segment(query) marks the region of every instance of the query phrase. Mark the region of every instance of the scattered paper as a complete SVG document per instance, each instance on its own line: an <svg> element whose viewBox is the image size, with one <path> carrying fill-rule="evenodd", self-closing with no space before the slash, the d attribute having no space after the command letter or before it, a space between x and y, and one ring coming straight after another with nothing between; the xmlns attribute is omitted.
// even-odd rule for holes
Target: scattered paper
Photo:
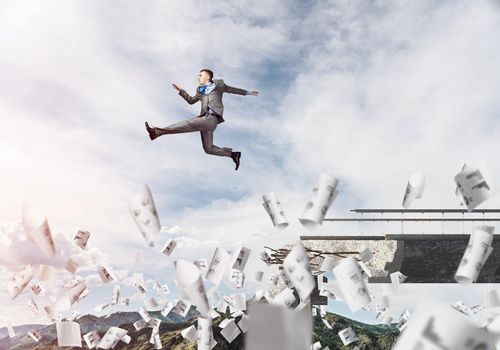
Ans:
<svg viewBox="0 0 500 350"><path fill-rule="evenodd" d="M425 185L425 176L423 172L419 172L412 175L409 180L407 186L403 200L402 205L406 210L416 198L418 199L422 197Z"/></svg>
<svg viewBox="0 0 500 350"><path fill-rule="evenodd" d="M152 194L148 186L146 184L141 192L137 193L133 198L129 206L129 210L141 233L149 246L154 247L153 238L161 231L161 227Z"/></svg>
<svg viewBox="0 0 500 350"><path fill-rule="evenodd" d="M299 294L302 301L307 300L310 294L315 288L315 284L314 277L312 276L307 254L303 245L299 240L293 248L283 262L284 271Z"/></svg>
<svg viewBox="0 0 500 350"><path fill-rule="evenodd" d="M19 271L10 277L7 283L7 289L9 295L12 301L17 297L31 280L33 276L33 273L31 265L27 265Z"/></svg>
<svg viewBox="0 0 500 350"><path fill-rule="evenodd" d="M339 180L330 174L322 173L319 177L317 183L312 192L312 194L309 200L306 204L302 217L299 219L302 225L309 229L313 229L319 225L321 225L329 208L333 202L338 193L337 188Z"/></svg>
<svg viewBox="0 0 500 350"><path fill-rule="evenodd" d="M455 279L458 283L465 284L475 282L478 277L481 270L493 249L491 246L493 240L494 228L493 226L482 225L474 227L467 247L462 258L459 266L455 275Z"/></svg>
<svg viewBox="0 0 500 350"><path fill-rule="evenodd" d="M482 164L478 167L465 164L462 171L455 176L455 181L457 185L458 192L470 212L493 195L493 185L486 166Z"/></svg>
<svg viewBox="0 0 500 350"><path fill-rule="evenodd" d="M275 192L270 192L263 195L263 205L266 211L272 220L273 226L279 228L277 229L282 229L286 228L289 224L288 220L281 205L280 201L279 201Z"/></svg>
<svg viewBox="0 0 500 350"><path fill-rule="evenodd" d="M63 322L57 322L56 325L57 336L58 342L58 346L70 346L81 347L82 345L81 340L80 325L75 322L61 321Z"/></svg>
<svg viewBox="0 0 500 350"><path fill-rule="evenodd" d="M339 285L345 301L349 306L352 312L354 312L367 305L371 302L371 298L361 272L359 265L353 257L348 257L341 260L333 270L333 272Z"/></svg>

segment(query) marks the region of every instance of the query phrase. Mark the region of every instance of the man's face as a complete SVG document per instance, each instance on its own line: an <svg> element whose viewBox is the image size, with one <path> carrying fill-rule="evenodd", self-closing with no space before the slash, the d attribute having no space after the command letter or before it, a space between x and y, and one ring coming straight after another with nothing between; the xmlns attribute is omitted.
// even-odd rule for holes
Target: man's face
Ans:
<svg viewBox="0 0 500 350"><path fill-rule="evenodd" d="M207 72L203 71L202 71L199 73L198 80L201 86L209 82L210 78Z"/></svg>

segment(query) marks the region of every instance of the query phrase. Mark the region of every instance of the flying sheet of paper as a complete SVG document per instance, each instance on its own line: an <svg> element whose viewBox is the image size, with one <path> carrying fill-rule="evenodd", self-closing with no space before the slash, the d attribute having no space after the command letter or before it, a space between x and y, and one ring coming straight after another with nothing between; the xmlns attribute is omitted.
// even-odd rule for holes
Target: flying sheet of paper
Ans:
<svg viewBox="0 0 500 350"><path fill-rule="evenodd" d="M491 245L493 240L494 230L493 226L483 225L474 227L467 247L462 258L459 266L455 275L455 279L458 283L465 284L475 282L484 264L491 253L492 249Z"/></svg>
<svg viewBox="0 0 500 350"><path fill-rule="evenodd" d="M262 271L255 271L254 274L253 281L260 282L262 281L264 274L264 272Z"/></svg>
<svg viewBox="0 0 500 350"><path fill-rule="evenodd" d="M183 338L191 342L197 342L198 336L197 330L194 325L191 326L181 331L181 334Z"/></svg>
<svg viewBox="0 0 500 350"><path fill-rule="evenodd" d="M32 331L28 331L28 334L34 341L38 343L41 339L42 338L40 333L39 332L35 330L30 330Z"/></svg>
<svg viewBox="0 0 500 350"><path fill-rule="evenodd" d="M147 322L144 320L138 320L134 322L133 325L136 331L138 331L147 327Z"/></svg>
<svg viewBox="0 0 500 350"><path fill-rule="evenodd" d="M58 344L59 347L64 346L70 346L81 347L82 345L81 340L80 325L75 322L61 321L63 322L57 322L56 325Z"/></svg>
<svg viewBox="0 0 500 350"><path fill-rule="evenodd" d="M162 253L168 256L172 253L175 248L177 244L177 242L176 241L172 239L168 239L164 245L162 249Z"/></svg>
<svg viewBox="0 0 500 350"><path fill-rule="evenodd" d="M315 289L315 284L314 277L312 276L307 254L303 245L302 242L298 241L283 262L284 271L299 294L301 300L303 301L307 300L310 294Z"/></svg>
<svg viewBox="0 0 500 350"><path fill-rule="evenodd" d="M162 345L161 339L158 333L152 332L150 339L150 343L154 345L155 349L159 350L160 348L161 350L163 346Z"/></svg>
<svg viewBox="0 0 500 350"><path fill-rule="evenodd" d="M485 304L487 308L499 308L500 306L500 298L499 291L497 290L491 290L487 292L485 298Z"/></svg>
<svg viewBox="0 0 500 350"><path fill-rule="evenodd" d="M120 297L120 285L115 285L113 288L112 298L111 305L115 305L119 303L118 302Z"/></svg>
<svg viewBox="0 0 500 350"><path fill-rule="evenodd" d="M322 320L324 324L327 329L333 329L333 328L330 324L326 319L322 318Z"/></svg>
<svg viewBox="0 0 500 350"><path fill-rule="evenodd" d="M153 197L149 188L146 184L141 192L137 193L132 199L129 206L129 210L141 233L149 246L154 247L153 238L160 232L161 228Z"/></svg>
<svg viewBox="0 0 500 350"><path fill-rule="evenodd" d="M83 338L86 344L89 349L92 349L98 345L101 339L98 333L94 330L84 335Z"/></svg>
<svg viewBox="0 0 500 350"><path fill-rule="evenodd" d="M65 311L69 310L72 305L77 302L82 298L82 294L87 290L86 283L85 281L81 281L73 287L66 289L63 293L59 295L54 305L55 310L60 311Z"/></svg>
<svg viewBox="0 0 500 350"><path fill-rule="evenodd" d="M9 295L12 301L17 297L31 280L33 276L33 273L31 265L25 265L22 269L11 276L7 282L7 289Z"/></svg>
<svg viewBox="0 0 500 350"><path fill-rule="evenodd" d="M39 284L33 284L30 288L35 295L40 295L42 293L43 289L41 285Z"/></svg>
<svg viewBox="0 0 500 350"><path fill-rule="evenodd" d="M223 329L219 333L230 343L232 343L241 332L237 326L234 319L226 319L222 322L221 322L219 326L222 327L223 325ZM228 321L229 322L224 322L224 321Z"/></svg>
<svg viewBox="0 0 500 350"><path fill-rule="evenodd" d="M120 301L120 304L123 305L128 306L130 301L131 300L127 297L122 297Z"/></svg>
<svg viewBox="0 0 500 350"><path fill-rule="evenodd" d="M147 309L148 310L153 311L151 310L156 310L159 306L154 297L150 297L152 298L145 299L144 302L145 305Z"/></svg>
<svg viewBox="0 0 500 350"><path fill-rule="evenodd" d="M489 172L485 165L482 162L479 166L465 165L462 171L455 176L455 180L458 190L463 202L467 207L469 211L471 211L488 199L495 193Z"/></svg>
<svg viewBox="0 0 500 350"><path fill-rule="evenodd" d="M210 318L206 318L198 317L197 340L197 350L211 350L213 343L213 338L212 321Z"/></svg>
<svg viewBox="0 0 500 350"><path fill-rule="evenodd" d="M79 230L76 234L73 241L75 242L73 243L82 249L85 249L86 247L91 234L90 233L89 231L81 230Z"/></svg>
<svg viewBox="0 0 500 350"><path fill-rule="evenodd" d="M29 302L28 300L28 305L31 311L36 315L38 315L40 312L38 305L36 303L33 298L30 298Z"/></svg>
<svg viewBox="0 0 500 350"><path fill-rule="evenodd" d="M117 278L114 272L109 265L99 265L97 268L97 272L103 283L109 283L113 281L117 281Z"/></svg>
<svg viewBox="0 0 500 350"><path fill-rule="evenodd" d="M415 314L411 317L405 330L398 339L393 350L405 350L410 349L433 350L438 349L451 350L491 349L500 337L500 333L492 333L478 327L471 323L462 315L454 311L447 305L438 303L435 301L427 299L421 301L416 310Z"/></svg>
<svg viewBox="0 0 500 350"><path fill-rule="evenodd" d="M235 249L232 255L231 260L229 265L230 269L234 269L236 270L243 271L246 265L250 255L251 251L250 249L240 245L239 247Z"/></svg>
<svg viewBox="0 0 500 350"><path fill-rule="evenodd" d="M71 258L68 258L65 263L64 268L69 272L72 274L74 274L76 271L78 267L78 263Z"/></svg>
<svg viewBox="0 0 500 350"><path fill-rule="evenodd" d="M319 177L316 185L313 190L310 198L306 205L301 218L299 220L303 226L309 229L315 228L319 225L321 225L329 208L333 202L338 193L337 188L339 180L331 175L323 172Z"/></svg>
<svg viewBox="0 0 500 350"><path fill-rule="evenodd" d="M330 272L333 268L335 265L337 259L336 259L332 257L326 256L323 260L320 266L319 271L326 272Z"/></svg>
<svg viewBox="0 0 500 350"><path fill-rule="evenodd" d="M349 306L352 312L354 312L367 305L371 302L371 298L361 272L359 265L353 257L348 257L341 260L333 270L335 276L339 285L345 301Z"/></svg>
<svg viewBox="0 0 500 350"><path fill-rule="evenodd" d="M158 295L165 295L170 293L168 286L169 285L162 285L157 281L155 281L153 285L153 288Z"/></svg>
<svg viewBox="0 0 500 350"><path fill-rule="evenodd" d="M407 186L403 200L402 205L406 210L416 198L417 199L422 197L425 186L425 175L423 172L419 172L412 175L409 180Z"/></svg>
<svg viewBox="0 0 500 350"><path fill-rule="evenodd" d="M138 312L145 322L147 323L151 321L151 317L144 307L140 307L138 311Z"/></svg>
<svg viewBox="0 0 500 350"><path fill-rule="evenodd" d="M10 323L6 323L8 324L6 325L9 337L10 338L12 338L16 336L15 330L14 329Z"/></svg>
<svg viewBox="0 0 500 350"><path fill-rule="evenodd" d="M247 306L246 301L246 295L243 291L242 293L234 294L228 296L224 296L224 300L230 308L231 312L240 311L245 311Z"/></svg>
<svg viewBox="0 0 500 350"><path fill-rule="evenodd" d="M193 262L199 269L202 272L206 271L208 267L208 264L206 259L198 259Z"/></svg>
<svg viewBox="0 0 500 350"><path fill-rule="evenodd" d="M176 280L179 293L197 307L198 311L204 316L208 315L210 309L208 300L200 271L193 263L185 260L177 260L176 265Z"/></svg>
<svg viewBox="0 0 500 350"><path fill-rule="evenodd" d="M245 315L243 315L239 321L237 323L238 329L239 327L242 333L246 333L248 330L248 317Z"/></svg>
<svg viewBox="0 0 500 350"><path fill-rule="evenodd" d="M275 192L270 192L263 195L263 206L270 217L272 221L274 227L276 227L279 229L285 229L289 224L288 220Z"/></svg>
<svg viewBox="0 0 500 350"><path fill-rule="evenodd" d="M174 306L171 311L175 313L184 318L186 317L192 305L192 304L189 303L184 301L181 299L182 300L178 300L177 302Z"/></svg>
<svg viewBox="0 0 500 350"><path fill-rule="evenodd" d="M110 327L106 333L102 338L97 346L97 348L105 349L109 349L114 348L119 341L126 335L127 335L128 331L124 329L117 327Z"/></svg>
<svg viewBox="0 0 500 350"><path fill-rule="evenodd" d="M245 279L245 273L241 271L234 269L229 270L229 275L226 283L230 288L235 289L239 289L243 287Z"/></svg>
<svg viewBox="0 0 500 350"><path fill-rule="evenodd" d="M51 258L56 254L55 244L46 218L43 212L38 208L28 204L23 204L23 226L25 230L25 234L30 237L42 251L47 258Z"/></svg>
<svg viewBox="0 0 500 350"><path fill-rule="evenodd" d="M249 304L248 323L248 329L245 341L245 350L281 349L294 350L306 350L310 349L312 337L312 325L313 323L310 308L306 307L299 311L280 306L258 303Z"/></svg>
<svg viewBox="0 0 500 350"><path fill-rule="evenodd" d="M217 247L212 258L208 269L205 278L209 281L216 285L219 285L226 272L231 257L230 254L223 249Z"/></svg>
<svg viewBox="0 0 500 350"><path fill-rule="evenodd" d="M338 332L338 334L344 346L346 346L354 342L359 341L359 339L352 328L350 327L348 327Z"/></svg>
<svg viewBox="0 0 500 350"><path fill-rule="evenodd" d="M164 317L167 317L168 315L173 309L175 305L170 302L166 302L168 303L162 308L161 313Z"/></svg>
<svg viewBox="0 0 500 350"><path fill-rule="evenodd" d="M271 304L282 306L291 307L295 302L297 298L294 294L292 289L286 287L276 295L275 294L274 298L270 298L267 293L264 295L266 299Z"/></svg>
<svg viewBox="0 0 500 350"><path fill-rule="evenodd" d="M400 286L404 281L404 280L408 277L401 273L402 272L397 271L390 274L391 286L392 290L396 292L398 291Z"/></svg>

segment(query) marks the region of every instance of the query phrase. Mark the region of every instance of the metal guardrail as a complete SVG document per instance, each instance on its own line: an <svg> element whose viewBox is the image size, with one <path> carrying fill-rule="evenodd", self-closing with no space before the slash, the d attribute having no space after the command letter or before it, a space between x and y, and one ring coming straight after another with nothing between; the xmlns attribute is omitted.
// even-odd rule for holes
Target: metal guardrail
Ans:
<svg viewBox="0 0 500 350"><path fill-rule="evenodd" d="M331 222L358 222L362 224L365 222L382 222L382 232L383 230L383 222L401 222L401 234L404 234L404 222L441 222L443 225L443 233L444 231L444 222L457 222L461 223L470 222L495 222L500 221L500 216L498 215L494 217L486 216L486 214L500 214L500 209L478 209L470 211L466 209L353 209L350 211L361 215L357 218L325 218L324 221ZM425 217L424 214L441 214L441 218L431 217ZM461 217L456 218L444 217L448 214L461 214ZM401 217L384 217L384 214L401 214ZM380 217L365 217L365 214L380 214ZM422 214L421 218L414 215L410 217L405 217L404 214ZM483 216L481 217L470 217L478 214ZM363 235L363 226L361 229Z"/></svg>

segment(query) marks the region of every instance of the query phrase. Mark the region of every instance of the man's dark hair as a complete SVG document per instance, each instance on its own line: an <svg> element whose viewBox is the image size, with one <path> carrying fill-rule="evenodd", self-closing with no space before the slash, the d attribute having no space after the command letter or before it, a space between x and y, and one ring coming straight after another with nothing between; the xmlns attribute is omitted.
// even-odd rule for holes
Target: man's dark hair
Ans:
<svg viewBox="0 0 500 350"><path fill-rule="evenodd" d="M202 72L206 72L209 76L210 82L212 82L213 75L213 71L212 71L209 69L203 69L199 71Z"/></svg>

